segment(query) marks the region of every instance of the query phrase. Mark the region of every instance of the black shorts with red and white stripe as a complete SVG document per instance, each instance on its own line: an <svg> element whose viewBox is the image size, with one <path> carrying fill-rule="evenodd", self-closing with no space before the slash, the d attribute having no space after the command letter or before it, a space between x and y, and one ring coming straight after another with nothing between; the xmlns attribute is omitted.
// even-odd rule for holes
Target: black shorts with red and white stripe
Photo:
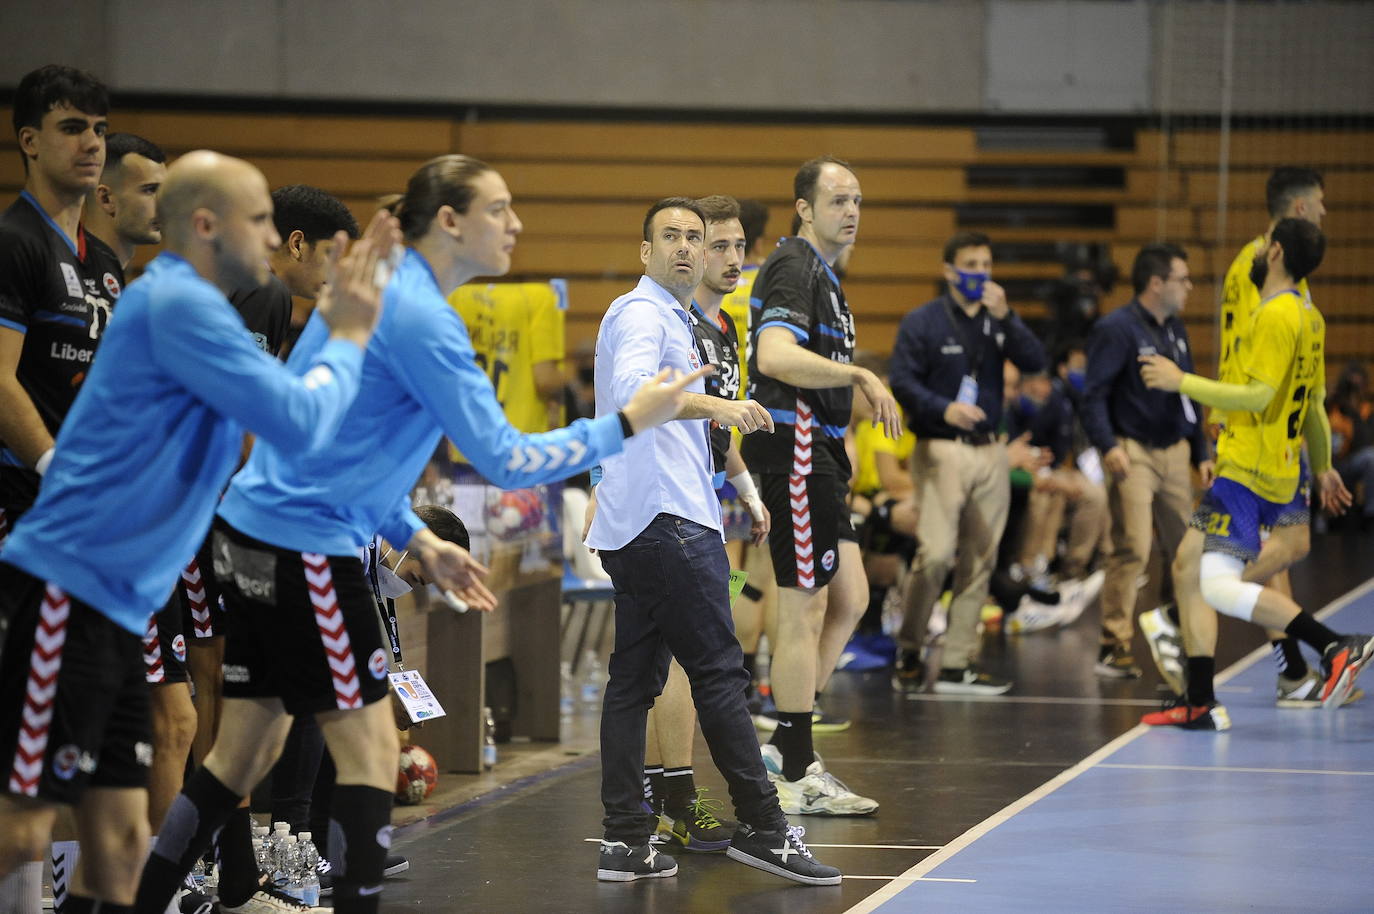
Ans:
<svg viewBox="0 0 1374 914"><path fill-rule="evenodd" d="M211 544L212 536L207 536L197 553L183 569L177 588L177 594L182 612L181 630L193 644L212 638L224 636L226 632L225 607L214 571Z"/></svg>
<svg viewBox="0 0 1374 914"><path fill-rule="evenodd" d="M225 698L280 698L287 712L294 715L334 710L357 709L388 696L388 654L383 645L376 602L359 556L293 552L256 540L217 519L213 534L221 587L231 622L225 646L224 691Z"/></svg>
<svg viewBox="0 0 1374 914"><path fill-rule="evenodd" d="M143 652L146 682L156 685L188 682L186 643L182 628L183 620L183 600L179 594L174 593L162 610L150 617L148 630L143 639Z"/></svg>
<svg viewBox="0 0 1374 914"><path fill-rule="evenodd" d="M7 793L70 805L78 802L87 787L144 788L153 755L149 703L140 638L59 588L0 561L0 617L8 621L0 651L0 771Z"/></svg>
<svg viewBox="0 0 1374 914"><path fill-rule="evenodd" d="M842 540L857 541L848 503L848 483L845 477L828 474L788 475L762 472L759 476L759 492L772 520L769 536L769 549L778 586L809 589L822 587L829 583L839 566L838 544Z"/></svg>

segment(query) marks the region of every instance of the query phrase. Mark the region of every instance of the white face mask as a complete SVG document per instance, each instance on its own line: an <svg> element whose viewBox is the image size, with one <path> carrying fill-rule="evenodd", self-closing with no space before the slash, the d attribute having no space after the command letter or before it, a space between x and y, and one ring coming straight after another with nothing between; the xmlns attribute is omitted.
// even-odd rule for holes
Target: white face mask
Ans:
<svg viewBox="0 0 1374 914"><path fill-rule="evenodd" d="M376 567L378 590L383 598L395 599L411 591L412 587L379 560ZM403 552L396 563L398 568L404 560L407 553Z"/></svg>

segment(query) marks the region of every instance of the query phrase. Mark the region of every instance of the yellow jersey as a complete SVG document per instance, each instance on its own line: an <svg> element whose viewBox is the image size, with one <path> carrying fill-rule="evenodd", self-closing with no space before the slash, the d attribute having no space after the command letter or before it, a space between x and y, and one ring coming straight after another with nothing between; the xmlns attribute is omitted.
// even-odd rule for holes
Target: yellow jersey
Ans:
<svg viewBox="0 0 1374 914"><path fill-rule="evenodd" d="M1249 330L1254 313L1260 303L1259 290L1250 279L1249 274L1254 259L1267 245L1263 234L1243 247L1231 264L1225 276L1220 312L1220 331L1217 379L1226 383L1245 384L1248 380L1237 360L1232 357L1243 334ZM1307 282L1304 278L1297 286L1305 299L1311 300Z"/></svg>
<svg viewBox="0 0 1374 914"><path fill-rule="evenodd" d="M563 362L565 354L564 317L567 305L566 285L561 279L545 283L512 283L459 286L448 299L466 325L479 366L487 373L508 420L515 428L527 433L548 431L551 427L548 402L539 395L535 382L534 366L543 361Z"/></svg>
<svg viewBox="0 0 1374 914"><path fill-rule="evenodd" d="M1303 427L1314 391L1325 387L1324 351L1325 325L1319 310L1297 289L1288 290L1258 304L1247 331L1237 336L1231 357L1237 364L1241 384L1254 378L1275 389L1275 395L1263 412L1229 411L1218 445L1218 476L1240 483L1267 501L1284 504L1292 500L1299 482Z"/></svg>
<svg viewBox="0 0 1374 914"><path fill-rule="evenodd" d="M859 420L854 427L855 466L852 485L855 493L869 497L881 490L882 486L877 466L876 455L880 453L893 454L899 462L910 460L916 444L916 435L908 428L899 408L899 414L903 430L901 437L895 440L888 439L881 424L875 428L870 420Z"/></svg>
<svg viewBox="0 0 1374 914"><path fill-rule="evenodd" d="M760 267L756 265L747 265L742 268L740 277L735 290L723 297L720 311L734 321L737 339L742 343L739 362L740 380L738 399L747 399L747 367L752 346L749 331L751 324L750 310L752 289Z"/></svg>

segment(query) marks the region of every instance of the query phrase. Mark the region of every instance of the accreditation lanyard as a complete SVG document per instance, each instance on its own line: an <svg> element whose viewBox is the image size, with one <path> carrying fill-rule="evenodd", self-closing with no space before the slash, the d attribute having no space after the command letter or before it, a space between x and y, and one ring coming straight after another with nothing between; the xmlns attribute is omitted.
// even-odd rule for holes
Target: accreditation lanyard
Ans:
<svg viewBox="0 0 1374 914"><path fill-rule="evenodd" d="M985 308L982 312L983 332L978 335L976 348L972 345L951 303L950 297L946 296L943 301L950 323L954 331L960 338L968 364L967 376L976 382L978 373L981 369L987 340L991 334L991 319Z"/></svg>
<svg viewBox="0 0 1374 914"><path fill-rule="evenodd" d="M368 558L367 577L373 592L376 605L381 616L390 641L392 655L399 668L403 669L403 658L399 635L398 619L394 600L383 596L380 589L378 568L382 557L377 556L377 542L374 538L367 546Z"/></svg>

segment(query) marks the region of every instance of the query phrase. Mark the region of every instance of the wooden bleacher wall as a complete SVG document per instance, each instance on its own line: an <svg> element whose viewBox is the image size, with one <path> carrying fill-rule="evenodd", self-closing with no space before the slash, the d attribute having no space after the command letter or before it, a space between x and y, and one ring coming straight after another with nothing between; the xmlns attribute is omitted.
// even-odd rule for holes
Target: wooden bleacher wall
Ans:
<svg viewBox="0 0 1374 914"><path fill-rule="evenodd" d="M245 157L261 167L272 186L309 182L337 194L364 222L379 195L400 191L419 162L457 150L492 162L507 179L525 228L515 251L512 278L566 277L569 282L568 347L593 338L605 305L632 285L639 273L638 242L643 210L663 195L723 193L760 199L771 207L770 235L785 234L791 219L791 179L799 162L822 151L841 155L856 165L865 197L860 233L846 285L863 348L889 352L901 315L934 295L939 278L941 245L956 229L957 204L1092 203L1114 208L1113 228L986 228L996 242L1107 242L1125 277L1137 246L1163 235L1188 247L1195 286L1187 314L1195 350L1207 365L1213 354L1215 287L1238 248L1265 227L1263 183L1273 165L1294 162L1326 171L1330 247L1312 288L1328 322L1328 362L1333 372L1347 359L1374 356L1374 131L1304 132L1233 131L1226 239L1217 247L1217 130L1137 131L1135 150L1098 152L980 151L972 127L784 126L562 122L467 122L439 117L365 117L117 110L111 128L147 136L174 155L202 146ZM966 169L982 165L1064 165L1120 167L1125 170L1124 188L970 188ZM22 185L22 165L11 137L0 155L0 201L7 205ZM1048 260L995 265L995 279L1053 279L1063 270ZM1044 303L1029 300L1013 302L1026 317L1045 317ZM1109 310L1130 298L1126 280L1105 304Z"/></svg>

